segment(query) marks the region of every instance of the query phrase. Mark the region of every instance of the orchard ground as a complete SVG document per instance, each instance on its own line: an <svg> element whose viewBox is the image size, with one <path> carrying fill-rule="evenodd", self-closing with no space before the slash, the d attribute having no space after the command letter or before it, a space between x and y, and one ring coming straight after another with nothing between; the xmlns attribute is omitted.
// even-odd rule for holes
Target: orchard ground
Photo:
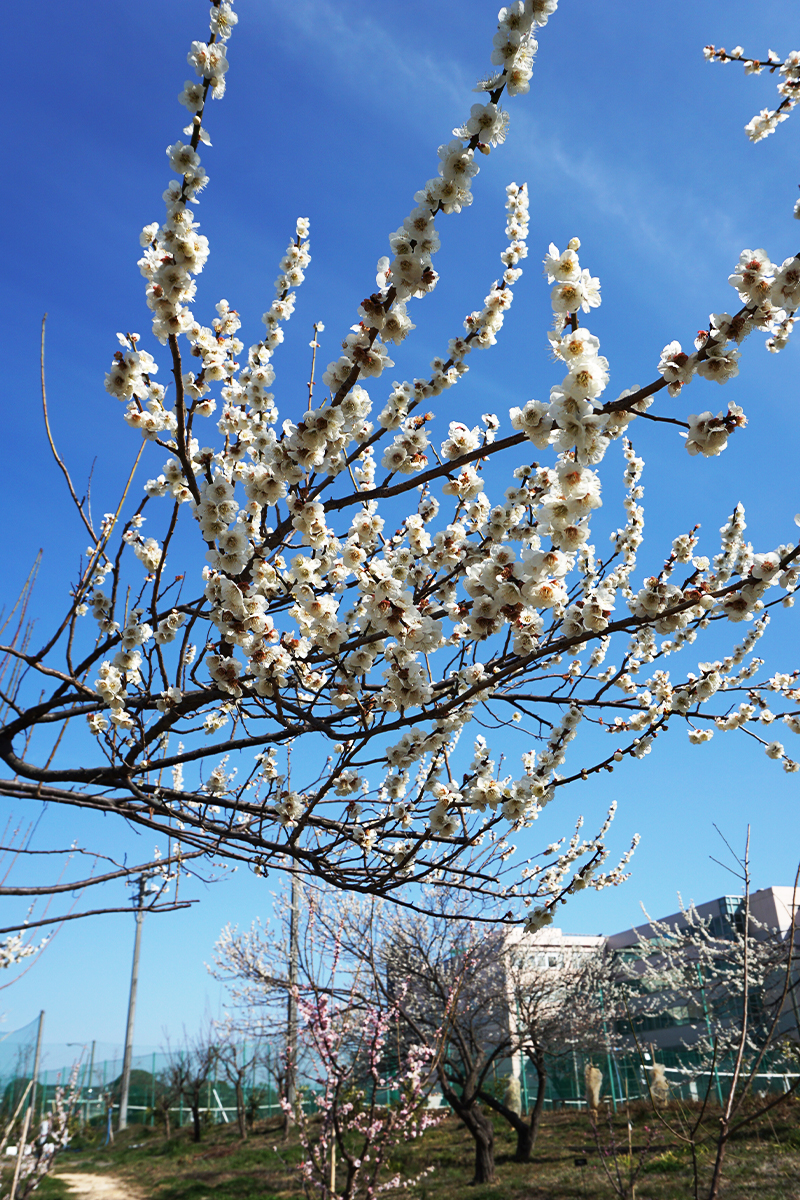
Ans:
<svg viewBox="0 0 800 1200"><path fill-rule="evenodd" d="M66 1200L71 1195L103 1200L221 1200L303 1200L303 1190L294 1168L303 1152L294 1137L283 1143L278 1120L258 1124L255 1133L243 1144L231 1126L209 1126L200 1145L192 1144L188 1127L169 1140L148 1127L131 1127L108 1148L97 1131L76 1140L60 1162L55 1176L45 1180L37 1192L45 1200ZM471 1187L473 1147L469 1134L454 1118L448 1118L419 1142L403 1147L392 1165L408 1176L416 1176L426 1168L434 1168L413 1187L386 1195L417 1200L557 1200L612 1197L614 1193L605 1175L586 1112L547 1113L532 1163L513 1163L514 1140L506 1126L496 1123L497 1178L495 1184ZM800 1102L788 1103L754 1126L747 1127L731 1142L721 1192L723 1200L800 1200ZM693 1194L689 1154L642 1108L631 1106L633 1157L644 1154L645 1164L636 1186L636 1200L684 1200ZM627 1153L626 1117L620 1112L614 1123L619 1150ZM702 1182L710 1173L711 1147L700 1155ZM608 1149L608 1128L601 1116L600 1133L602 1148Z"/></svg>

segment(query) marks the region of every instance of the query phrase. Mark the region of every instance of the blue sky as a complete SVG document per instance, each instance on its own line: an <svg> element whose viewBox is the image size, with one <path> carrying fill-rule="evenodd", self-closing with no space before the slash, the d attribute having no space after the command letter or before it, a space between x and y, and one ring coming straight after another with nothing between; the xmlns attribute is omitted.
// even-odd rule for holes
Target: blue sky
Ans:
<svg viewBox="0 0 800 1200"><path fill-rule="evenodd" d="M800 14L793 0L756 6L739 0L705 0L668 13L638 0L564 0L542 35L529 96L511 99L509 141L482 163L471 210L441 220L440 285L412 314L418 328L391 377L419 375L487 294L502 246L506 183L527 180L531 197L530 254L498 347L474 359L457 395L457 414L508 410L559 381L548 356L549 290L538 269L549 243L580 236L582 263L602 279L603 307L590 315L617 390L653 379L660 349L675 337L687 345L710 314L737 303L727 279L743 247L763 247L778 262L797 251L798 115L755 147L742 127L762 107L775 105L775 79L703 62L702 45L711 42L758 55L800 47ZM192 39L205 36L207 6L197 0L119 0L82 14L50 0L19 9L6 73L16 115L5 131L2 279L8 312L3 327L5 456L2 489L7 538L3 595L14 597L39 547L45 552L34 608L42 626L61 605L85 541L44 442L38 391L38 327L47 310L47 371L53 433L79 488L93 470L94 510L107 511L139 446L102 386L119 330L148 331L137 237L143 225L159 218L169 173L164 148L179 138L187 116L175 99L191 70L184 60ZM299 214L311 218L312 263L279 357L281 414L291 416L302 403L311 323L325 321L323 361L331 359L374 280L375 263L436 164L436 149L469 114L474 81L488 69L496 9L477 0L366 6L352 2L240 0L226 96L206 113L212 145L202 157L211 179L197 214L212 246L195 310L207 321L223 295L243 314L245 343L255 340L281 255ZM638 922L640 900L654 913L674 911L676 890L699 901L735 888L735 881L708 859L723 853L713 822L738 846L750 821L755 886L790 883L798 857L797 782L758 750L728 736L694 749L681 733L640 763L567 798L536 830L547 840L583 811L591 830L612 798L620 803L612 845L622 851L636 830L644 836L626 887L574 900L560 918L569 931L611 932ZM702 519L706 554L734 502L746 504L751 540L763 551L795 536L800 360L797 344L771 357L756 336L744 348L739 378L723 392L696 380L683 412L741 403L750 423L718 460L689 459L675 431L637 427L635 447L646 458L646 532L654 565L677 534ZM146 921L136 1041L153 1046L219 1010L220 990L203 969L221 925L267 913L275 881L239 874L193 892L201 901L191 910ZM8 1028L22 1025L44 1006L51 1040L122 1038L133 919L110 917L65 925L39 962L0 997ZM142 839L85 816L50 812L39 827L40 844L83 844L147 855ZM763 644L777 669L797 663L796 616L788 612Z"/></svg>

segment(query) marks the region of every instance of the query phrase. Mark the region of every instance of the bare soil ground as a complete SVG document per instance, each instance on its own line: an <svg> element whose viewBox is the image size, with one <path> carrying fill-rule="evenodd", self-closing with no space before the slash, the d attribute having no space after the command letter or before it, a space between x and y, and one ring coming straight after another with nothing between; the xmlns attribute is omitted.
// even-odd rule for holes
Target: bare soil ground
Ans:
<svg viewBox="0 0 800 1200"><path fill-rule="evenodd" d="M58 1177L68 1188L71 1194L81 1200L141 1200L143 1193L133 1189L130 1184L107 1175L103 1176L85 1173L59 1172Z"/></svg>

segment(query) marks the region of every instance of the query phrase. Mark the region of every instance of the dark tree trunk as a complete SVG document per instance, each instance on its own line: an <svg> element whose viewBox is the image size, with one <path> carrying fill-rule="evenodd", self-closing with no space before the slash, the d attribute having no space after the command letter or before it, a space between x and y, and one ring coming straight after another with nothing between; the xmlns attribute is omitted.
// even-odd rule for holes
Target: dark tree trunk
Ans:
<svg viewBox="0 0 800 1200"><path fill-rule="evenodd" d="M194 1097L191 1104L191 1109L193 1121L193 1141L198 1144L201 1140L202 1131L199 1099L195 1100Z"/></svg>
<svg viewBox="0 0 800 1200"><path fill-rule="evenodd" d="M517 1138L517 1143L514 1158L515 1162L525 1163L530 1162L532 1152L535 1140L535 1132L531 1125L523 1121L520 1125L516 1126Z"/></svg>
<svg viewBox="0 0 800 1200"><path fill-rule="evenodd" d="M526 1119L489 1093L481 1091L478 1094L480 1099L490 1108L502 1116L515 1131L517 1135L517 1147L513 1161L522 1162L529 1161L533 1143L533 1136L531 1128Z"/></svg>
<svg viewBox="0 0 800 1200"><path fill-rule="evenodd" d="M530 1121L530 1147L528 1153L528 1158L523 1161L528 1161L536 1143L544 1110L544 1105L546 1093L546 1087L548 1075L543 1059L533 1059L537 1074L537 1093Z"/></svg>
<svg viewBox="0 0 800 1200"><path fill-rule="evenodd" d="M489 1093L479 1091L478 1095L489 1107L498 1113L510 1124L517 1134L517 1143L514 1158L514 1162L530 1162L536 1143L543 1113L546 1092L547 1072L544 1062L531 1058L537 1071L537 1094L530 1120L508 1108L505 1104Z"/></svg>
<svg viewBox="0 0 800 1200"><path fill-rule="evenodd" d="M469 1127L475 1140L475 1172L472 1184L493 1183L495 1178L494 1141L494 1132L491 1118L482 1112L476 1104L470 1114L472 1123Z"/></svg>
<svg viewBox="0 0 800 1200"><path fill-rule="evenodd" d="M721 1121L721 1131L718 1142L708 1200L717 1200L719 1193L723 1163L727 1146L727 1142L729 1134L728 1125L726 1121Z"/></svg>
<svg viewBox="0 0 800 1200"><path fill-rule="evenodd" d="M237 1117L240 1135L243 1141L247 1139L246 1115L244 1092L241 1078L237 1078L236 1085L236 1093Z"/></svg>
<svg viewBox="0 0 800 1200"><path fill-rule="evenodd" d="M168 1107L164 1113L165 1135L167 1140L169 1140L171 1135L171 1129L170 1112Z"/></svg>
<svg viewBox="0 0 800 1200"><path fill-rule="evenodd" d="M352 1200L353 1195L356 1182L356 1169L352 1163L348 1162L347 1167L347 1175L344 1188L340 1194L340 1200Z"/></svg>
<svg viewBox="0 0 800 1200"><path fill-rule="evenodd" d="M494 1182L495 1174L494 1147L494 1131L491 1117L484 1113L477 1101L479 1094L475 1091L466 1091L463 1095L459 1095L440 1069L439 1080L443 1096L454 1112L470 1132L475 1142L475 1175L472 1184Z"/></svg>

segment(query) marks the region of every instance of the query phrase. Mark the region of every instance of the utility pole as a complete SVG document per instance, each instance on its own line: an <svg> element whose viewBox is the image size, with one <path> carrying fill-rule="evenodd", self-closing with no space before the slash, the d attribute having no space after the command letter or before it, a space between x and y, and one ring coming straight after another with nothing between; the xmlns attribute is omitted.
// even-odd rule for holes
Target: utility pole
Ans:
<svg viewBox="0 0 800 1200"><path fill-rule="evenodd" d="M33 1072L33 1079L30 1105L32 1118L35 1118L36 1093L38 1076L40 1065L42 1040L44 1016L44 1009L40 1013L37 1034Z"/></svg>
<svg viewBox="0 0 800 1200"><path fill-rule="evenodd" d="M289 986L287 1004L287 1070L286 1085L289 1110L287 1114L287 1125L293 1122L297 1096L297 1078L296 1074L298 1031L297 991L299 968L299 932L298 925L300 897L300 885L295 868L291 873L290 928L289 961Z"/></svg>
<svg viewBox="0 0 800 1200"><path fill-rule="evenodd" d="M118 1127L120 1131L127 1127L127 1118L135 1013L137 993L141 932L143 920L143 906L146 887L146 876L139 877L136 913L136 927L126 1032L121 1087Z"/></svg>
<svg viewBox="0 0 800 1200"><path fill-rule="evenodd" d="M93 1086L94 1064L96 1042L94 1039L92 1043L90 1059L88 1085L88 1092L91 1097L84 1106L84 1120L88 1123L90 1110L89 1107L93 1098Z"/></svg>

